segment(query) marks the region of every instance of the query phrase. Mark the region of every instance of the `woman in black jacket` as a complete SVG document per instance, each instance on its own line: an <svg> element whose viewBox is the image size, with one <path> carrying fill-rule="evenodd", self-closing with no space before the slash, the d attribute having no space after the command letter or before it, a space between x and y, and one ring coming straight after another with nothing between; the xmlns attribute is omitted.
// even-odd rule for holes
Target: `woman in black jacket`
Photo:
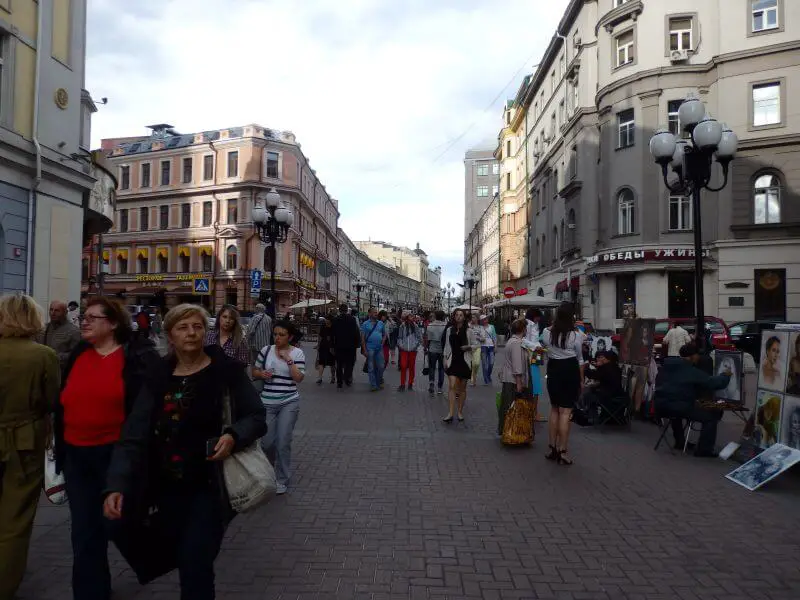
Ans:
<svg viewBox="0 0 800 600"><path fill-rule="evenodd" d="M129 523L144 519L154 507L158 509L159 538L150 541L151 550L169 546L168 570L178 566L182 600L209 600L215 597L213 563L219 551L225 527L232 517L222 477L221 461L259 440L267 431L265 410L255 389L238 362L228 357L218 345L204 346L208 320L207 312L197 305L185 304L169 310L163 326L174 351L147 379L113 454L108 474L104 511L107 518L117 520L124 516ZM229 401L233 423L223 429L223 414ZM149 578L137 572L141 580Z"/></svg>

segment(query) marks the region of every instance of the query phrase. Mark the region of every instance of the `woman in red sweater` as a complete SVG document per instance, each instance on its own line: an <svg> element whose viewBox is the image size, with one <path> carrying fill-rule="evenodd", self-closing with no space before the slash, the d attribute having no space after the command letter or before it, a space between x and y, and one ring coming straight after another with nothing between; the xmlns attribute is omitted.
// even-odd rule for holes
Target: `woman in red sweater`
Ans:
<svg viewBox="0 0 800 600"><path fill-rule="evenodd" d="M121 430L150 366L157 363L159 358L150 340L131 341L130 316L125 307L116 299L97 297L88 302L81 329L83 340L73 352L65 368L60 399L56 409L55 425L57 469L64 471L72 526L73 567L72 582L74 598L82 600L108 600L111 596L111 580L107 555L108 536L103 515L103 505L107 471L114 445L120 437Z"/></svg>

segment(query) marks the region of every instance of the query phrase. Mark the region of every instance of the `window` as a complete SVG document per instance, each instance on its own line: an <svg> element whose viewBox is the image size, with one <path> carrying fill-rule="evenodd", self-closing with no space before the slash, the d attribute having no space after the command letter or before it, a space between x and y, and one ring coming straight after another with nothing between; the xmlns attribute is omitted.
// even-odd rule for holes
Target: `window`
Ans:
<svg viewBox="0 0 800 600"><path fill-rule="evenodd" d="M551 115L550 132L550 141L555 141L557 126L556 114L554 111Z"/></svg>
<svg viewBox="0 0 800 600"><path fill-rule="evenodd" d="M577 146L572 146L570 150L569 173L570 179L576 179L578 172L578 153Z"/></svg>
<svg viewBox="0 0 800 600"><path fill-rule="evenodd" d="M669 47L671 51L680 50L688 51L693 49L692 44L692 19L689 17L681 17L679 18L671 18L669 21Z"/></svg>
<svg viewBox="0 0 800 600"><path fill-rule="evenodd" d="M779 28L778 13L778 0L751 0L752 8L752 31L757 32Z"/></svg>
<svg viewBox="0 0 800 600"><path fill-rule="evenodd" d="M185 203L181 205L181 228L187 228L191 227L191 203Z"/></svg>
<svg viewBox="0 0 800 600"><path fill-rule="evenodd" d="M568 235L567 247L568 249L577 248L577 227L575 210L571 208L568 214L567 229L568 230L567 237Z"/></svg>
<svg viewBox="0 0 800 600"><path fill-rule="evenodd" d="M151 185L151 163L142 163L141 168L141 188L149 188Z"/></svg>
<svg viewBox="0 0 800 600"><path fill-rule="evenodd" d="M506 125L510 125L511 121L511 113L510 111L506 111Z"/></svg>
<svg viewBox="0 0 800 600"><path fill-rule="evenodd" d="M493 185L492 188L492 197L496 196L499 192L499 185Z"/></svg>
<svg viewBox="0 0 800 600"><path fill-rule="evenodd" d="M489 193L489 187L487 186L478 186L476 192L477 197L488 197Z"/></svg>
<svg viewBox="0 0 800 600"><path fill-rule="evenodd" d="M616 39L616 67L620 67L633 62L634 58L634 33L632 29L619 35Z"/></svg>
<svg viewBox="0 0 800 600"><path fill-rule="evenodd" d="M227 270L236 270L238 267L238 254L237 249L235 245L228 245L226 253L226 266Z"/></svg>
<svg viewBox="0 0 800 600"><path fill-rule="evenodd" d="M618 128L618 148L626 148L634 145L634 134L635 128L634 113L634 109L628 109L617 114Z"/></svg>
<svg viewBox="0 0 800 600"><path fill-rule="evenodd" d="M160 229L168 229L169 225L169 205L161 205L159 212L159 225Z"/></svg>
<svg viewBox="0 0 800 600"><path fill-rule="evenodd" d="M212 271L212 258L209 254L201 253L201 271L208 272Z"/></svg>
<svg viewBox="0 0 800 600"><path fill-rule="evenodd" d="M117 270L118 274L128 274L128 260L127 256L117 256Z"/></svg>
<svg viewBox="0 0 800 600"><path fill-rule="evenodd" d="M554 263L556 262L559 255L558 228L554 226L553 229L552 247L551 258L551 262Z"/></svg>
<svg viewBox="0 0 800 600"><path fill-rule="evenodd" d="M278 179L279 177L279 155L277 152L273 152L269 151L271 152L267 152L266 173L266 177Z"/></svg>
<svg viewBox="0 0 800 600"><path fill-rule="evenodd" d="M553 196L556 197L560 188L559 183L559 172L557 169L553 171L552 178L551 183L552 181L552 186Z"/></svg>
<svg viewBox="0 0 800 600"><path fill-rule="evenodd" d="M120 166L120 190L126 190L130 189L130 166Z"/></svg>
<svg viewBox="0 0 800 600"><path fill-rule="evenodd" d="M227 175L229 178L238 177L239 166L238 163L238 151L230 151L227 155Z"/></svg>
<svg viewBox="0 0 800 600"><path fill-rule="evenodd" d="M614 6L617 7L621 6L628 2L630 0L614 0Z"/></svg>
<svg viewBox="0 0 800 600"><path fill-rule="evenodd" d="M166 252L159 250L157 253L157 273L168 273L168 258Z"/></svg>
<svg viewBox="0 0 800 600"><path fill-rule="evenodd" d="M754 224L769 224L780 223L781 217L781 185L779 177L772 173L765 173L758 176L755 181L754 188Z"/></svg>
<svg viewBox="0 0 800 600"><path fill-rule="evenodd" d="M160 185L162 186L166 186L170 184L170 179L171 161L162 161L160 166L161 170Z"/></svg>
<svg viewBox="0 0 800 600"><path fill-rule="evenodd" d="M694 272L678 271L668 271L668 317L673 318L682 318L693 317L695 313Z"/></svg>
<svg viewBox="0 0 800 600"><path fill-rule="evenodd" d="M565 221L562 218L560 228L560 238L561 244L560 251L564 251L567 246Z"/></svg>
<svg viewBox="0 0 800 600"><path fill-rule="evenodd" d="M149 208L143 206L140 210L140 228L139 226L140 231L145 231L149 229Z"/></svg>
<svg viewBox="0 0 800 600"><path fill-rule="evenodd" d="M671 133L676 136L680 135L679 113L679 109L683 102L683 100L673 100L668 102L668 128Z"/></svg>
<svg viewBox="0 0 800 600"><path fill-rule="evenodd" d="M489 172L489 165L487 164L479 164L477 167L477 175L480 176L488 176Z"/></svg>
<svg viewBox="0 0 800 600"><path fill-rule="evenodd" d="M192 169L193 171L193 163L191 157L187 157L182 159L182 183L191 183L193 176Z"/></svg>
<svg viewBox="0 0 800 600"><path fill-rule="evenodd" d="M212 224L212 201L203 201L202 222L202 226L207 227Z"/></svg>
<svg viewBox="0 0 800 600"><path fill-rule="evenodd" d="M547 244L546 235L542 235L541 242L541 264L540 266L544 267L546 263L546 256Z"/></svg>
<svg viewBox="0 0 800 600"><path fill-rule="evenodd" d="M635 220L634 197L633 192L629 189L624 189L618 194L619 227L619 234L622 235L630 234L635 232Z"/></svg>
<svg viewBox="0 0 800 600"><path fill-rule="evenodd" d="M624 304L636 304L636 279L635 274L616 275L616 318L621 320L624 316Z"/></svg>
<svg viewBox="0 0 800 600"><path fill-rule="evenodd" d="M506 186L507 190L511 190L512 187L511 174L509 171L507 174L506 172Z"/></svg>
<svg viewBox="0 0 800 600"><path fill-rule="evenodd" d="M579 85L577 77L573 83L573 112L578 110L580 103L580 90Z"/></svg>
<svg viewBox="0 0 800 600"><path fill-rule="evenodd" d="M565 54L561 54L559 62L559 73L560 77L563 77L565 73L566 61L566 59Z"/></svg>
<svg viewBox="0 0 800 600"><path fill-rule="evenodd" d="M692 230L692 215L691 198L684 196L670 196L669 201L669 229L673 231L688 230Z"/></svg>
<svg viewBox="0 0 800 600"><path fill-rule="evenodd" d="M210 155L204 155L203 160L203 181L209 181L213 179L214 169L214 156L209 154Z"/></svg>
<svg viewBox="0 0 800 600"><path fill-rule="evenodd" d="M236 224L238 220L238 199L229 199L227 202L227 224Z"/></svg>
<svg viewBox="0 0 800 600"><path fill-rule="evenodd" d="M508 140L506 144L506 157L510 157L511 155L511 140Z"/></svg>
<svg viewBox="0 0 800 600"><path fill-rule="evenodd" d="M538 239L537 238L535 249L536 247L535 254L535 266L539 267L538 266L541 264L541 258L540 243Z"/></svg>
<svg viewBox="0 0 800 600"><path fill-rule="evenodd" d="M178 266L179 272L186 273L190 272L190 257L187 250L179 254L178 261Z"/></svg>
<svg viewBox="0 0 800 600"><path fill-rule="evenodd" d="M780 91L780 83L775 82L771 83L760 84L752 86L752 104L753 118L752 122L754 127L777 124L781 123Z"/></svg>
<svg viewBox="0 0 800 600"><path fill-rule="evenodd" d="M140 252L137 259L138 265L138 273L144 274L149 272L149 261L147 253L145 251L144 253Z"/></svg>
<svg viewBox="0 0 800 600"><path fill-rule="evenodd" d="M550 79L551 87L551 93L555 93L556 87L556 73L554 69L551 73Z"/></svg>
<svg viewBox="0 0 800 600"><path fill-rule="evenodd" d="M119 212L120 219L119 222L119 232L124 233L128 231L129 224L128 223L128 209L121 209Z"/></svg>
<svg viewBox="0 0 800 600"><path fill-rule="evenodd" d="M562 124L566 123L565 122L565 103L563 99L559 104L558 113L558 122Z"/></svg>

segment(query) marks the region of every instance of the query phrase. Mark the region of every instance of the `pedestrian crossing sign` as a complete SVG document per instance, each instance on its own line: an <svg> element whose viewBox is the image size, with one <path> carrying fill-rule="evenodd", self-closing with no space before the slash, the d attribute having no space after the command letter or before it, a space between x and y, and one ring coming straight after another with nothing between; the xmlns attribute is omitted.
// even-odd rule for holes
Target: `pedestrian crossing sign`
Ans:
<svg viewBox="0 0 800 600"><path fill-rule="evenodd" d="M210 281L208 277L198 277L193 279L193 295L210 295Z"/></svg>

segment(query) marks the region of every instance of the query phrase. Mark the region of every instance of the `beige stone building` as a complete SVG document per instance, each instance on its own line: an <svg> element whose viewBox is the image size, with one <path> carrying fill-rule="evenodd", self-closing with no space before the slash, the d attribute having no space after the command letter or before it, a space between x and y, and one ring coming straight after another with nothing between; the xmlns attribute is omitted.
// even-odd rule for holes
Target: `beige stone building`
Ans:
<svg viewBox="0 0 800 600"><path fill-rule="evenodd" d="M106 265L104 292L124 296L129 304L150 304L162 293L168 306L185 301L201 302L214 311L225 303L250 311L257 300L250 294L250 274L253 269L264 271L262 289L269 290L270 248L261 243L252 222L252 211L260 194L274 187L295 218L286 243L277 245L276 276L277 312L284 312L290 305L310 297L336 300L338 287L335 269L325 278L318 267L322 261L338 264L337 201L329 197L291 132L279 132L254 124L220 130L179 135L170 125L153 125L149 137L104 140L103 144L118 178L118 200L114 228L104 236L100 256L87 256L90 265L97 260ZM208 294L196 293L195 280L208 281ZM96 293L97 286L84 281L85 292Z"/></svg>

